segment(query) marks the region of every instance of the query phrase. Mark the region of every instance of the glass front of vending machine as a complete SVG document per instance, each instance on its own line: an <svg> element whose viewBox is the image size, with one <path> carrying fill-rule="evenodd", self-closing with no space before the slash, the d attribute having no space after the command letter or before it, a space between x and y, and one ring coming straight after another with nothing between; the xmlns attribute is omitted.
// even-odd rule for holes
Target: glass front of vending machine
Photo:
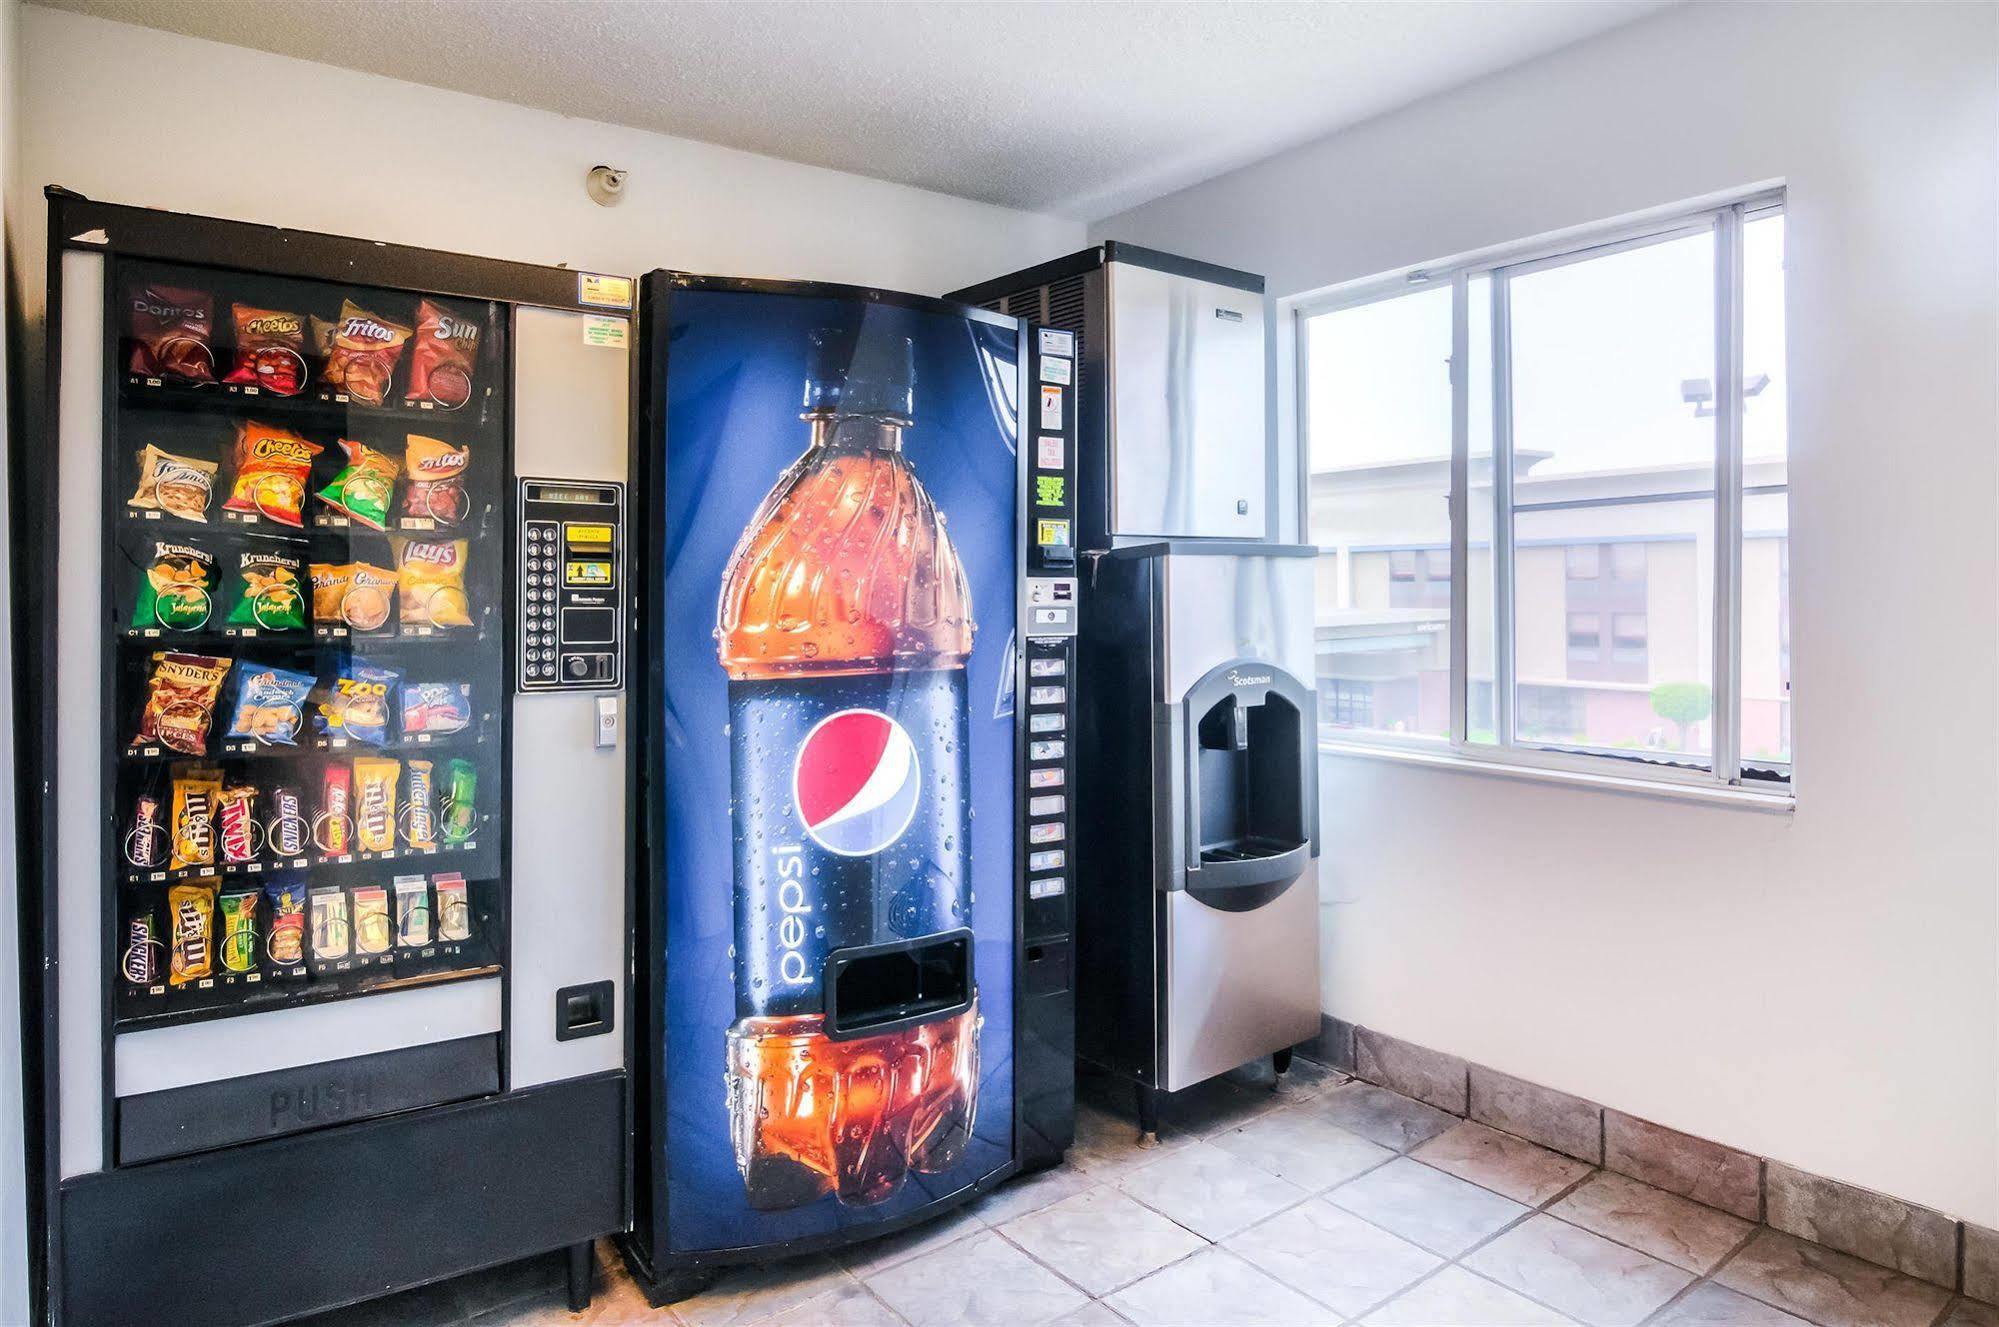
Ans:
<svg viewBox="0 0 1999 1327"><path fill-rule="evenodd" d="M42 776L22 806L31 939L44 953L27 995L39 1023L36 1153L49 1322L260 1324L591 1239L625 1224L623 765L619 745L628 281L100 203L51 189L46 429L14 473L18 566L40 572L24 621L24 742ZM525 528L529 466L551 494L596 499L558 553ZM555 567L580 569L561 607L602 611L556 622Z"/></svg>

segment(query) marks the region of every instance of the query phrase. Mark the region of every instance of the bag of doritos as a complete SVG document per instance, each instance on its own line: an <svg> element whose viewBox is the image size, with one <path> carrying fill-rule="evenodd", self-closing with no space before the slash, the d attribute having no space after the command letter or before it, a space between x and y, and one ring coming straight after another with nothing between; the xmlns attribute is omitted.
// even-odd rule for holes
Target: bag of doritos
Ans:
<svg viewBox="0 0 1999 1327"><path fill-rule="evenodd" d="M129 292L131 350L128 363L129 371L137 376L207 385L215 381L215 364L212 344L214 300L208 293L148 283Z"/></svg>

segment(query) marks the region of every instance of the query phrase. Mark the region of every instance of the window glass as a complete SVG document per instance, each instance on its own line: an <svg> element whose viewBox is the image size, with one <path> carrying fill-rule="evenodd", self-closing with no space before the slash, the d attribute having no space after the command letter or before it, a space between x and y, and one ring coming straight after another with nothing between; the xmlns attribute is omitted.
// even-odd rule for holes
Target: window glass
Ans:
<svg viewBox="0 0 1999 1327"><path fill-rule="evenodd" d="M1791 759L1790 590L1788 516L1784 290L1784 218L1779 212L1747 221L1743 227L1744 482L1742 566L1742 654L1739 717L1742 758L1749 764L1788 765Z"/></svg>
<svg viewBox="0 0 1999 1327"><path fill-rule="evenodd" d="M1567 690L1571 704L1561 711L1517 704L1515 735L1521 742L1586 748L1678 763L1700 763L1711 753L1714 422L1711 383L1714 363L1713 238L1704 232L1529 271L1510 279L1514 452L1514 657L1517 689ZM1612 640L1579 645L1573 626L1582 617L1612 628ZM1619 621L1643 634L1620 644L1614 634ZM1571 624L1565 649L1555 643L1563 622ZM1556 723L1540 726L1534 714L1556 713Z"/></svg>
<svg viewBox="0 0 1999 1327"><path fill-rule="evenodd" d="M1442 738L1450 733L1450 617L1451 293L1446 285L1305 319L1304 425L1308 441L1311 532L1320 549L1315 626L1317 681L1327 728Z"/></svg>

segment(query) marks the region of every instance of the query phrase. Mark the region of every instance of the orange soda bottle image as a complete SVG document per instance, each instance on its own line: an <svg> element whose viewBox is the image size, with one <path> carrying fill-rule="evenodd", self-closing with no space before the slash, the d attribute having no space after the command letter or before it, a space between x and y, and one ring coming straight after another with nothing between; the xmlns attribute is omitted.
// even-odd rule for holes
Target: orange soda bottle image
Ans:
<svg viewBox="0 0 1999 1327"><path fill-rule="evenodd" d="M715 636L729 688L733 833L736 1021L727 1035L727 1087L735 1157L753 1208L792 1208L833 1193L844 1204L874 1204L898 1192L910 1172L940 1173L962 1160L976 1117L980 1017L971 963L966 673L975 633L969 584L940 512L901 448L915 415L914 352L909 338L863 327L818 330L809 335L803 412L810 440L765 496L738 541L721 584ZM928 986L918 977L939 953L958 955L952 979ZM856 950L887 958L848 980L831 976Z"/></svg>

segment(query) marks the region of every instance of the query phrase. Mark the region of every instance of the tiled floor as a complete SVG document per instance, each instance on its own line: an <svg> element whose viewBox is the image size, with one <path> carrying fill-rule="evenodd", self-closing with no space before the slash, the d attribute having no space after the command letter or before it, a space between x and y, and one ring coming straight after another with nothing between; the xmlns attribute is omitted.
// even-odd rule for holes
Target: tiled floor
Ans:
<svg viewBox="0 0 1999 1327"><path fill-rule="evenodd" d="M1168 1102L1159 1146L1138 1148L1126 1094L1106 1080L1087 1080L1069 1165L1007 1186L969 1210L912 1232L826 1255L732 1271L700 1297L651 1311L608 1246L600 1246L596 1301L580 1316L564 1309L559 1257L539 1259L311 1320L310 1327L553 1327L558 1324L654 1324L658 1327L1029 1327L1365 1324L1369 1327L1468 1327L1581 1323L1599 1327L1793 1327L1999 1327L1999 1312L1914 1279L1800 1241L1301 1061L1283 1081L1246 1071Z"/></svg>

